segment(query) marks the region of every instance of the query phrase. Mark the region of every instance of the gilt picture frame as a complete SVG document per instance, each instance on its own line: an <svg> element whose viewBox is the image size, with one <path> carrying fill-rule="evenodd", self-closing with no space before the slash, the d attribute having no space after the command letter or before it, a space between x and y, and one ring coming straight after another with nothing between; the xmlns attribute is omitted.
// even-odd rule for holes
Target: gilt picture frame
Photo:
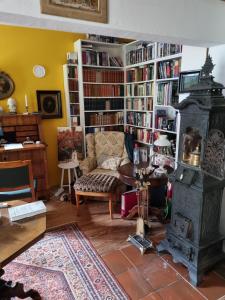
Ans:
<svg viewBox="0 0 225 300"><path fill-rule="evenodd" d="M36 93L37 97L38 111L41 115L43 119L47 119L62 118L62 109L61 96L61 92L57 90L37 90Z"/></svg>
<svg viewBox="0 0 225 300"><path fill-rule="evenodd" d="M15 87L15 85L13 81L7 73L0 71L0 100L5 99L9 97L13 94Z"/></svg>
<svg viewBox="0 0 225 300"><path fill-rule="evenodd" d="M40 0L41 8L41 13L71 18L79 19L83 20L103 23L107 23L107 0Z"/></svg>

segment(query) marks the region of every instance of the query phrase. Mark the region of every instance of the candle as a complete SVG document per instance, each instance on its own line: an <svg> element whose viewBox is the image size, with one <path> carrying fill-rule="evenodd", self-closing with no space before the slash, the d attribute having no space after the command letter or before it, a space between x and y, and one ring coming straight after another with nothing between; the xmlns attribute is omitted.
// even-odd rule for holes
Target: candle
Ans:
<svg viewBox="0 0 225 300"><path fill-rule="evenodd" d="M28 101L27 94L25 94L25 106L28 107Z"/></svg>

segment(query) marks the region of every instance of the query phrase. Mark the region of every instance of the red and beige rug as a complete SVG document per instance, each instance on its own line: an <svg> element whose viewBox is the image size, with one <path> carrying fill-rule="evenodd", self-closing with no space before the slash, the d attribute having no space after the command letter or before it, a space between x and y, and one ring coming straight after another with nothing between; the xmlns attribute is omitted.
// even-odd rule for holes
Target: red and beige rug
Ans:
<svg viewBox="0 0 225 300"><path fill-rule="evenodd" d="M18 281L24 284L25 290L34 289L38 291L43 299L65 300L80 299L78 300L94 299L117 300L130 299L128 297L106 266L89 241L76 225L70 225L45 234L44 238L38 242L10 263L4 268L5 272L4 279L9 280Z"/></svg>

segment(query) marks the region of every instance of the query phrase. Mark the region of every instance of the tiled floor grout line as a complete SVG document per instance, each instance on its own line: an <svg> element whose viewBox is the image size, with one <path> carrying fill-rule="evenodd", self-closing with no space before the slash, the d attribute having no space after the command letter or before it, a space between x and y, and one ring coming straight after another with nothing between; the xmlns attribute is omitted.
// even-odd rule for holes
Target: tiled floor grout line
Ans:
<svg viewBox="0 0 225 300"><path fill-rule="evenodd" d="M225 278L221 275L219 274L221 273L217 273L214 269L212 272L225 281ZM224 296L225 296L225 295L224 294Z"/></svg>
<svg viewBox="0 0 225 300"><path fill-rule="evenodd" d="M147 280L145 281L153 288L153 292L151 293L157 292L177 282L179 280L176 280L168 284L163 287L156 289L154 289L150 282ZM138 270L137 266L129 259L125 253L122 253L122 256L123 254L125 258L134 266L135 270ZM179 276L183 278L184 277L180 276L180 273L175 270L175 272L179 274ZM173 270L175 269L173 268L168 264ZM162 258L159 256L158 256L158 257ZM160 297L162 300L161 296ZM147 295L149 295L148 293Z"/></svg>
<svg viewBox="0 0 225 300"><path fill-rule="evenodd" d="M208 298L203 294L194 286L181 274L168 262L162 257L160 255L160 258L172 268L175 272L179 274L182 279L187 283L195 290L205 299L208 300Z"/></svg>

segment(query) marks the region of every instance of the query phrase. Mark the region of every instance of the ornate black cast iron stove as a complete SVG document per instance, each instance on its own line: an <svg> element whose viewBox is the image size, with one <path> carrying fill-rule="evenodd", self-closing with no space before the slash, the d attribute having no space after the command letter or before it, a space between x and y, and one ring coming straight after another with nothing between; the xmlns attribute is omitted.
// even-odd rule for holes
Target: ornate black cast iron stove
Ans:
<svg viewBox="0 0 225 300"><path fill-rule="evenodd" d="M161 242L157 248L158 252L166 250L171 253L175 262L181 262L188 268L191 281L194 285L198 285L201 281L203 273L219 261L225 257L222 248L224 236L220 235L219 228L222 196L225 185L225 170L224 166L225 150L225 144L224 140L225 130L225 99L222 93L223 85L215 82L211 73L214 66L210 56L207 56L205 64L202 68L199 83L193 87L189 97L176 106L180 111L180 128L178 162L178 166L171 179L174 181L174 189L172 203L172 212L171 221L167 228L166 239Z"/></svg>

